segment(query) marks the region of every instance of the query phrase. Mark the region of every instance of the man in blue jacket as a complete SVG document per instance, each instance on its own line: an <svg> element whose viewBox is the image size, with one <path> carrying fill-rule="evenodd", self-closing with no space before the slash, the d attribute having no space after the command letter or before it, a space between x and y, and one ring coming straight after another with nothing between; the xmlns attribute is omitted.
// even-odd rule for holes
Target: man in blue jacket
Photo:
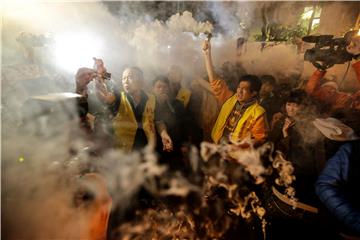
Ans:
<svg viewBox="0 0 360 240"><path fill-rule="evenodd" d="M343 234L360 237L360 193L359 189L360 179L360 140L354 140L344 143L333 157L329 159L324 169L320 175L316 184L316 192L318 196L328 209L336 218L341 224L341 228L340 230Z"/></svg>

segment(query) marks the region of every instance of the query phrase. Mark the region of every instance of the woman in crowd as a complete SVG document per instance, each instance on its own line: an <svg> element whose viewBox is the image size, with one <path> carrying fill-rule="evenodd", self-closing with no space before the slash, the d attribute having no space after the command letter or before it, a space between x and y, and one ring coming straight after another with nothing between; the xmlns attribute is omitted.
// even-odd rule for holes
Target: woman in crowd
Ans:
<svg viewBox="0 0 360 240"><path fill-rule="evenodd" d="M296 208L293 207L293 203L290 198L281 193L285 191L275 184L271 188L271 192L270 202L272 201L270 209L274 211L274 218L272 222L272 227L269 232L271 239L277 239L282 236L281 229L285 227L296 234L295 239L301 239L311 236L317 238L323 234L322 221L318 221L320 218L319 212L320 202L316 196L314 187L317 177L325 163L323 143L322 138L315 134L318 133L308 116L310 107L306 102L307 97L305 92L301 90L293 90L287 99L286 99L283 112L275 115L273 119L271 131L269 135L269 140L273 142L276 150L281 151L285 159L291 162L294 168L294 172L295 180L292 185L295 190L295 197L297 200Z"/></svg>
<svg viewBox="0 0 360 240"><path fill-rule="evenodd" d="M156 126L160 133L162 129L166 129L172 141L173 145L173 151L169 152L166 148L160 148L162 139L160 135L158 138L158 149L161 153L161 159L167 163L172 167L176 168L180 168L184 164L181 162L182 158L182 154L181 150L182 144L186 141L187 129L189 123L188 119L189 117L186 113L185 109L182 102L176 98L171 95L170 88L170 83L167 77L163 76L159 76L154 79L153 84L153 92L156 97ZM161 144L166 146L166 142Z"/></svg>
<svg viewBox="0 0 360 240"><path fill-rule="evenodd" d="M316 205L318 201L315 195L313 185L325 162L324 159L322 140L314 133L318 133L308 117L310 107L306 102L306 93L301 90L293 90L286 101L284 108L284 113L280 113L281 117L276 119L272 123L272 128L269 136L269 140L275 143L275 149L281 151L286 159L294 165L296 179L295 183L296 195L301 201L306 201L304 203Z"/></svg>

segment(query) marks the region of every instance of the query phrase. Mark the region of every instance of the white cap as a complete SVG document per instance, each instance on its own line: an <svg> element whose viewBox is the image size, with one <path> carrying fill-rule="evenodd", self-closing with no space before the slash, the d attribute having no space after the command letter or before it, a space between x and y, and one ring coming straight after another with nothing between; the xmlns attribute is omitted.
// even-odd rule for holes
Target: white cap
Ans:
<svg viewBox="0 0 360 240"><path fill-rule="evenodd" d="M337 141L350 141L360 139L355 133L353 129L343 123L339 120L334 118L328 118L324 119L318 118L313 121L313 123L315 126L323 135L329 139Z"/></svg>

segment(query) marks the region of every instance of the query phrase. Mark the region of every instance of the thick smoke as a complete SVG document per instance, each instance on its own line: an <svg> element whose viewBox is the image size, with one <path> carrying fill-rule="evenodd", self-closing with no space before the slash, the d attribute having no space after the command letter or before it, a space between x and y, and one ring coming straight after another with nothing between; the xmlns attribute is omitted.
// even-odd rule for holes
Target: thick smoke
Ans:
<svg viewBox="0 0 360 240"><path fill-rule="evenodd" d="M226 36L231 38L244 37L246 38L249 37L248 28L256 22L255 15L264 4L260 3L252 4L248 2L209 2L206 6L210 9L215 21L216 25L219 29L218 31Z"/></svg>
<svg viewBox="0 0 360 240"><path fill-rule="evenodd" d="M83 35L96 45L98 49L90 49L87 54L79 53L87 56L96 55L103 58L108 68L112 72L115 79L119 78L125 65L137 65L143 69L146 77L150 82L156 75L165 73L170 65L175 63L184 67L190 79L194 72L199 73L203 70L201 51L201 38L197 37L200 32L211 31L213 26L205 20L201 22L194 20L198 17L189 12L180 12L165 19L157 19L153 15L165 16L160 10L156 10L149 5L137 3L117 4L113 3L106 6L100 3L57 3L55 4L35 4L20 8L9 8L5 15L3 28L4 64L14 62L17 56L21 56L20 48L14 40L19 32L24 31L36 34L50 34L55 40L63 35L70 36ZM210 23L215 24L214 50L215 66L227 61L240 61L247 66L249 72L256 72L278 75L281 71L281 75L288 76L296 72L303 73L304 78L308 77L314 69L310 66L302 70L301 61L303 55L297 55L295 47L281 44L272 48L271 44L261 53L259 44L252 44L253 40L250 35L259 32L262 26L261 11L264 8L269 10L268 23L277 23L292 26L297 25L293 14L285 14L289 11L293 13L301 9L298 3L262 3L230 2L226 3L212 2L203 5L206 11L210 11L212 18ZM58 62L52 51L57 45L53 43L43 48L35 48L35 57L42 65L51 63L61 70L68 60L61 58L62 62ZM245 56L240 59L234 53L236 49L236 38L250 36L250 43ZM338 70L331 69L338 79L342 79L346 66L337 66ZM89 57L78 62L88 67L92 67L92 59ZM79 66L74 65L66 69L71 76ZM176 6L162 4L160 7L164 9L169 6L171 11L176 12ZM324 17L323 22L328 22L329 15ZM349 73L347 79L353 79L353 74ZM326 6L331 13L332 5ZM325 34L325 30L319 29L320 33ZM283 59L290 59L286 61L278 61ZM39 10L43 14L36 14ZM329 25L324 24L324 28Z"/></svg>
<svg viewBox="0 0 360 240"><path fill-rule="evenodd" d="M78 186L77 177L85 169L96 170L104 174L115 207L126 208L128 203L141 186L145 186L150 192L155 190L154 178L163 174L167 170L157 164L156 158L151 151L127 155L119 151L106 152L101 159L88 152L89 143L83 139L77 129L76 110L63 102L53 103L44 111L42 102L29 102L32 96L65 91L73 91L75 87L73 75L79 67L92 67L92 57L102 58L114 79L118 82L125 66L136 65L143 69L148 84L157 75L166 73L172 64L180 65L185 71L186 80L190 82L196 75L203 74L204 70L201 43L204 39L203 32L213 32L212 42L214 62L216 68L226 61L240 62L248 73L260 75L271 74L283 81L292 81L293 76L301 75L305 79L316 69L309 64L302 61L303 54L298 55L294 46L283 43L268 45L261 51L261 44L252 40L251 33L245 29L251 27L259 32L262 24L258 15L265 3L222 3L218 2L199 4L203 9L197 10L197 14L176 3L157 3L160 10L155 11L144 3L37 3L8 5L4 10L2 29L2 189L3 216L7 237L34 239L55 238L81 238L77 235L86 225L86 214L77 213L73 198ZM162 192L165 195L174 192L198 191L196 187L190 186L178 175L171 184L170 190ZM278 3L275 7L283 6L273 17L289 25L294 24L294 18L280 15L296 3ZM34 47L16 40L21 32L30 33L45 41ZM236 41L238 37L249 37L245 53L239 57L236 53ZM328 75L335 75L340 82L347 66L339 65L329 70ZM65 38L71 44L81 40L80 44L59 49L59 41ZM347 77L347 82L354 82L354 73L350 70ZM53 111L58 112L54 117L47 116ZM198 160L192 163L197 170ZM78 219L75 224L67 219ZM325 34L327 29L321 29L320 33ZM337 19L333 14L327 18ZM212 18L202 12L209 12ZM71 48L74 52L66 53ZM89 47L81 51L85 45Z"/></svg>

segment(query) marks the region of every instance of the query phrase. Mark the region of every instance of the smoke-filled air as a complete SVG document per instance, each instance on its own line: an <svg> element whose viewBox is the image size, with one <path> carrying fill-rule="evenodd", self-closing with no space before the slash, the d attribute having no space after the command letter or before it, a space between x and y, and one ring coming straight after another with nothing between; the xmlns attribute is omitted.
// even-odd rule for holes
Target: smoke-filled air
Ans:
<svg viewBox="0 0 360 240"><path fill-rule="evenodd" d="M360 167L351 160L359 157L360 121L360 66L357 62L360 54L360 8L358 2L156 1L16 1L4 0L1 9L1 217L1 238L6 239L125 239L244 239L331 239L335 236L360 236L358 194L341 195L349 210L334 207L337 191L343 191L342 185L330 184L327 176L334 180L335 158L348 157L337 161L355 169L341 176L340 183L346 182L345 191L354 186L360 175ZM351 211L352 220L341 211ZM349 155L335 155L343 150ZM340 187L330 193L335 185Z"/></svg>

